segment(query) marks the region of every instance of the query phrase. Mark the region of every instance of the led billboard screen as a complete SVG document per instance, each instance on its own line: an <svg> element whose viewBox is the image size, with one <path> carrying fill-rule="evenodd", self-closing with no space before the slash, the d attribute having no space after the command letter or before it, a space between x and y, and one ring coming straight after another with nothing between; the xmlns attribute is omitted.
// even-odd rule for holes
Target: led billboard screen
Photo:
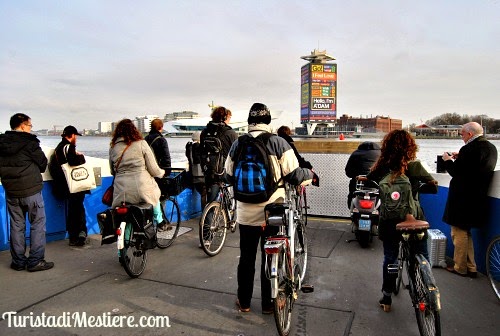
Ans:
<svg viewBox="0 0 500 336"><path fill-rule="evenodd" d="M336 105L337 106L336 98L337 88L337 64L320 64L310 63L305 65L301 69L301 123L318 122L331 122L335 120L337 115Z"/></svg>

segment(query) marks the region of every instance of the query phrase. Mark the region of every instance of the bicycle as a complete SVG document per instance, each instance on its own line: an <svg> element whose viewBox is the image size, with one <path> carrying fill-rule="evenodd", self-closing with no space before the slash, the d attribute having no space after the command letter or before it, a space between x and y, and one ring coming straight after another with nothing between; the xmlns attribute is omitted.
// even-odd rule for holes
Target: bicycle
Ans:
<svg viewBox="0 0 500 336"><path fill-rule="evenodd" d="M298 298L298 290L305 292L311 292L315 289L309 285L303 285L307 266L307 241L306 228L297 209L297 189L285 182L286 199L284 203L273 203L266 205L265 210L266 225L278 226L279 230L277 234L266 239L264 246L266 257L265 269L267 278L271 281L271 295L274 305L274 315L277 328L280 335L285 336L290 333L291 325L291 317L294 303Z"/></svg>
<svg viewBox="0 0 500 336"><path fill-rule="evenodd" d="M398 294L402 284L404 289L408 289L415 312L419 331L421 336L441 336L440 313L441 306L440 301L440 293L433 276L430 264L426 258L421 254L415 252L415 243L423 239L426 231L429 227L429 223L425 221L417 220L411 215L407 215L405 221L396 225L396 229L401 232L402 239L399 244L398 264L387 265L389 273L397 273L396 287L394 294ZM404 285L403 274L403 268L406 269L407 286Z"/></svg>
<svg viewBox="0 0 500 336"><path fill-rule="evenodd" d="M228 228L231 232L235 232L236 226L236 201L234 198L230 189L230 185L221 181L217 182L220 188L219 194L216 200L206 205L201 216L199 224L199 238L201 247L206 254L211 257L217 255L222 249L224 245Z"/></svg>
<svg viewBox="0 0 500 336"><path fill-rule="evenodd" d="M185 182L185 169L172 168L169 176L157 180L161 193L160 200L162 213L165 223L165 227L156 226L156 242L158 247L162 249L169 247L177 237L180 227L181 215L179 206L175 196L179 195L186 187Z"/></svg>
<svg viewBox="0 0 500 336"><path fill-rule="evenodd" d="M304 185L298 185L297 188L296 209L297 208L299 215L300 218L304 224L304 226L307 226L307 218L309 206L307 204L307 198L306 189Z"/></svg>
<svg viewBox="0 0 500 336"><path fill-rule="evenodd" d="M500 300L500 235L492 239L488 246L486 254L486 265L487 275L491 286L498 299Z"/></svg>

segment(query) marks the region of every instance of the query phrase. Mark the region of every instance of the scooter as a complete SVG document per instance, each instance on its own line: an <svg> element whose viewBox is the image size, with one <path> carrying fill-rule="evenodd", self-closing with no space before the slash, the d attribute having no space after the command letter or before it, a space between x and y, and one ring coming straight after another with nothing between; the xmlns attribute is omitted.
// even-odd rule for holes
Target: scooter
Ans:
<svg viewBox="0 0 500 336"><path fill-rule="evenodd" d="M379 196L379 187L377 183L368 179L363 174L357 178L356 190L354 191L351 205L350 214L352 222L352 231L361 247L365 248L368 247L373 240L373 236L378 236L379 210L381 202Z"/></svg>

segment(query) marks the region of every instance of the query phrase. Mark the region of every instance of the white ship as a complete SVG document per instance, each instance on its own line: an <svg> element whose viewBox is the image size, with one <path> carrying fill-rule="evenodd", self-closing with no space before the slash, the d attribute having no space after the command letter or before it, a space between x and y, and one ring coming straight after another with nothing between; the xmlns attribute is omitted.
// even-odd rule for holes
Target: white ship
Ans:
<svg viewBox="0 0 500 336"><path fill-rule="evenodd" d="M164 123L164 131L168 136L179 137L191 137L192 133L198 131L202 131L211 120L211 117L196 117L192 118L172 120ZM247 123L248 112L237 112L233 113L229 124L237 133L246 133L248 129L248 121ZM272 111L272 120L278 119L282 112L282 111Z"/></svg>

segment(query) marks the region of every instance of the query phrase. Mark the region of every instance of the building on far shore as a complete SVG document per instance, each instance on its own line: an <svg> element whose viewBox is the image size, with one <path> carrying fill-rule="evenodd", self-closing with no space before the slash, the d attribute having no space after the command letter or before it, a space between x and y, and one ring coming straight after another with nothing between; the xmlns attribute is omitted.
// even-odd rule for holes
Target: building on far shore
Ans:
<svg viewBox="0 0 500 336"><path fill-rule="evenodd" d="M345 114L336 120L335 125L331 126L326 124L318 124L314 130L313 135L320 136L337 136L342 133L346 136L354 136L362 134L384 134L397 129L402 129L402 119L393 119L389 117L379 116L362 118L364 117L352 117ZM300 135L306 135L307 133L306 127L297 127L295 130L295 134Z"/></svg>
<svg viewBox="0 0 500 336"><path fill-rule="evenodd" d="M437 125L435 126L424 124L416 126L413 130L417 136L448 137L452 137L454 138L459 137L462 125Z"/></svg>

